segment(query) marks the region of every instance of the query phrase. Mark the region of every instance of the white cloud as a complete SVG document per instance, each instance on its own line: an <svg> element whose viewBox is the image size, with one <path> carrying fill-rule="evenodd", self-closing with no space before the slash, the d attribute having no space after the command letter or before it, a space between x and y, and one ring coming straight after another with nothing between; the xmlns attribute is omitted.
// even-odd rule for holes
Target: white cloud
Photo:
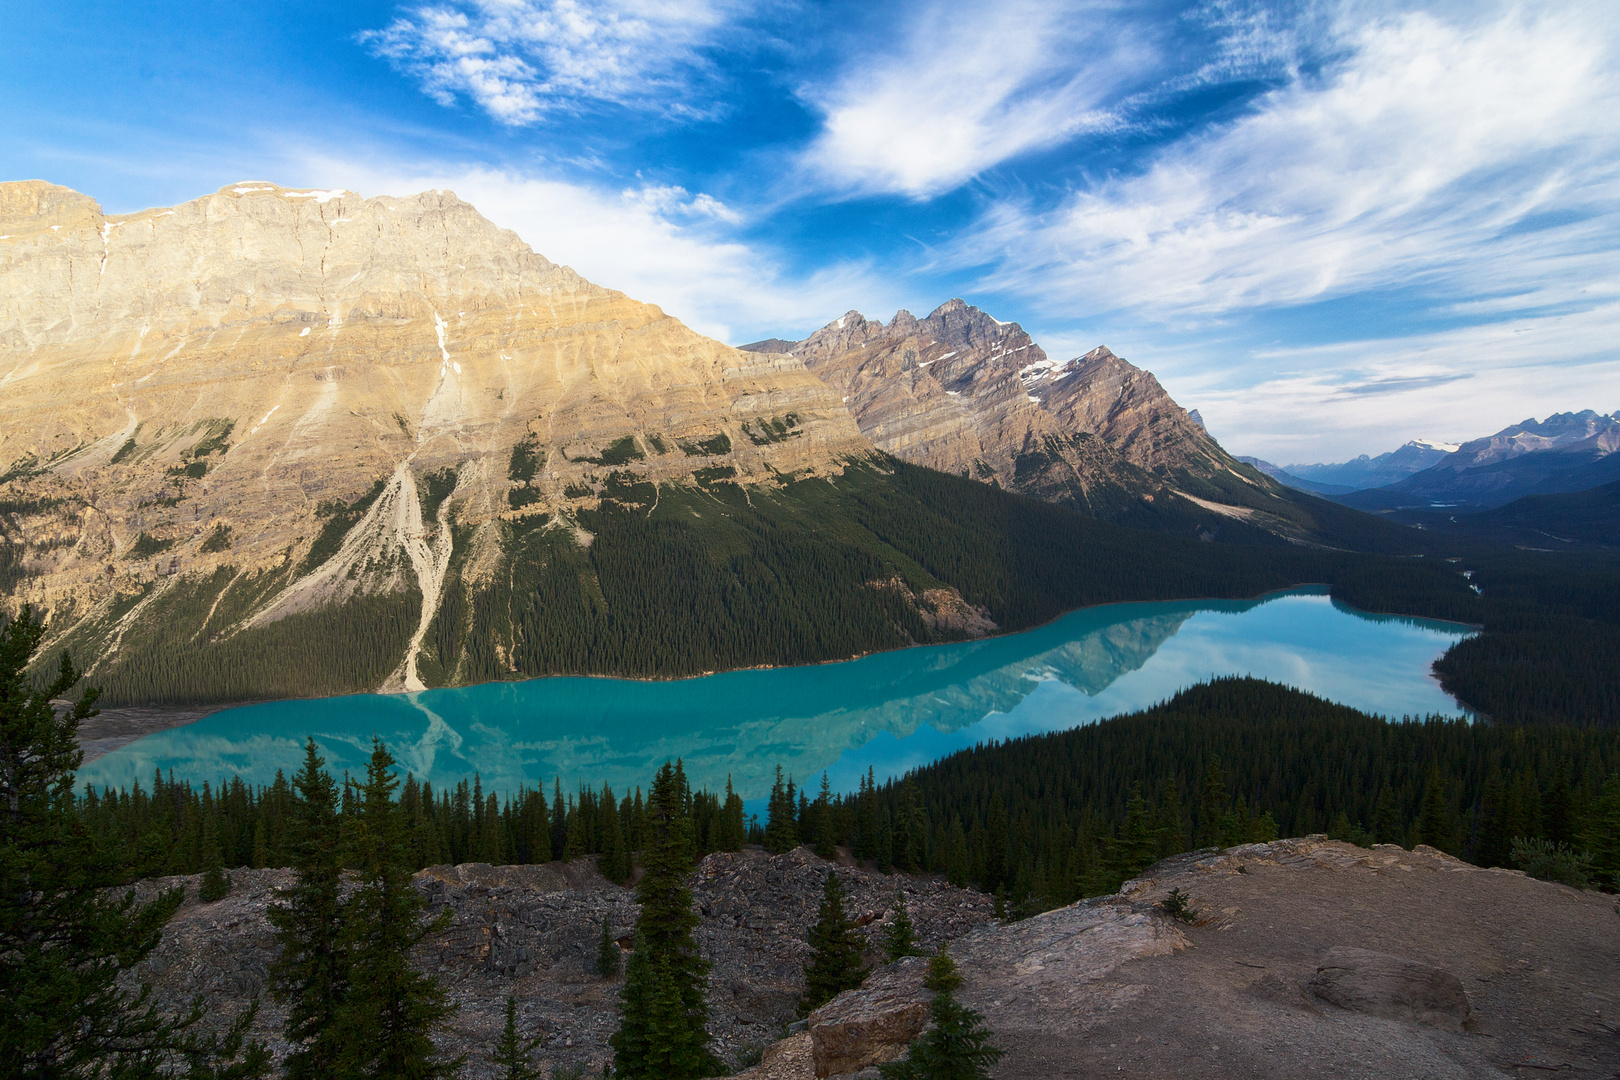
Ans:
<svg viewBox="0 0 1620 1080"><path fill-rule="evenodd" d="M639 105L667 112L698 112L681 92L689 79L704 67L703 52L729 18L743 7L743 0L444 0L415 8L385 28L360 35L373 51L420 80L425 91L446 106L464 94L501 124L520 125L536 122L550 108L582 99Z"/></svg>
<svg viewBox="0 0 1620 1080"><path fill-rule="evenodd" d="M1244 118L1173 145L1140 174L1113 178L1077 193L1044 214L1010 202L999 204L945 256L957 266L990 266L981 285L1031 297L1049 309L1128 310L1170 322L1217 317L1239 310L1296 304L1371 289L1415 286L1457 298L1519 293L1518 304L1558 302L1614 273L1615 207L1620 190L1620 97L1614 74L1616 19L1593 11L1567 11L1530 18L1516 11L1466 27L1415 13L1341 29L1347 58L1321 79L1300 79L1266 96Z"/></svg>
<svg viewBox="0 0 1620 1080"><path fill-rule="evenodd" d="M975 226L938 253L937 271L978 269L978 289L1017 298L1043 319L1104 321L1117 349L1134 344L1180 402L1200 409L1225 445L1280 461L1319 460L1389 449L1414 436L1471 438L1536 413L1620 405L1620 129L1613 120L1620 111L1620 10L1576 6L1465 12L1463 22L1415 13L1339 24L1340 59L1318 76L1302 77L1263 97L1242 117L1169 145L1136 173L1117 175L1066 196L1049 212L1010 200L991 205ZM1378 312L1456 327L1427 334L1391 336ZM1302 328L1324 347L1257 349L1234 343L1296 338ZM1166 329L1195 344L1165 347Z"/></svg>
<svg viewBox="0 0 1620 1080"><path fill-rule="evenodd" d="M1252 454L1279 463L1344 460L1361 453L1381 453L1418 436L1460 441L1489 434L1529 416L1589 408L1608 413L1620 408L1620 303L1612 301L1576 314L1512 320L1410 337L1360 341L1260 353L1254 359L1266 372L1246 381L1231 369L1160 373L1173 395L1186 406L1199 408L1216 439L1235 453ZM1160 357L1180 369L1184 358Z"/></svg>
<svg viewBox="0 0 1620 1080"><path fill-rule="evenodd" d="M900 39L893 51L883 46L853 58L829 85L809 85L799 94L824 116L822 131L802 155L803 164L832 187L864 192L895 192L921 198L952 188L987 168L1026 151L1067 141L1080 131L1109 128L1118 122L1106 103L1117 96L1123 83L1147 63L1151 48L1130 23L1109 16L1116 4L1032 0L940 4L906 14Z"/></svg>
<svg viewBox="0 0 1620 1080"><path fill-rule="evenodd" d="M421 166L319 158L303 160L293 171L313 182L330 180L366 194L409 194L430 189L450 189L496 223L515 232L547 259L570 266L595 283L657 305L700 332L733 343L821 326L831 312L848 310L851 297L861 297L891 311L898 304L895 286L863 263L834 263L802 277L783 270L786 260L735 238L731 227L740 216L707 194L692 195L680 187L646 186L617 191L456 163Z"/></svg>

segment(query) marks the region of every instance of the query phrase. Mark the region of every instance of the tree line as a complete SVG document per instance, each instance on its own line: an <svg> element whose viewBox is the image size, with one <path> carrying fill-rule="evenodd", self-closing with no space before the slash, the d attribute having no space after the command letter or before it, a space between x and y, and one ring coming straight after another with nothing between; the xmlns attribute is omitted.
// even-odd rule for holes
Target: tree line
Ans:
<svg viewBox="0 0 1620 1080"><path fill-rule="evenodd" d="M1244 677L1192 687L1157 707L1073 730L974 747L881 785L869 774L852 793L802 789L778 770L764 822L745 819L742 800L728 782L724 793L686 790L692 857L757 843L776 853L807 843L829 859L840 846L886 870L945 873L953 883L1004 893L1013 905L1035 910L1109 892L1156 859L1195 848L1325 832L1356 842L1426 843L1480 865L1511 865L1515 839L1539 840L1591 853L1593 878L1607 883L1620 868L1620 731L1567 725L1512 726L1447 719L1388 721L1288 688ZM528 863L595 855L610 880L627 880L648 829L644 792L582 786L573 793L526 788L504 796L484 792L479 777L440 791L407 775L398 798L408 826L410 868L457 862ZM75 803L83 824L126 879L205 871L215 866L286 866L294 793L280 774L273 783L255 788L234 779L214 787L154 777L152 789L84 791ZM340 816L355 815L362 804L357 780L341 784Z"/></svg>

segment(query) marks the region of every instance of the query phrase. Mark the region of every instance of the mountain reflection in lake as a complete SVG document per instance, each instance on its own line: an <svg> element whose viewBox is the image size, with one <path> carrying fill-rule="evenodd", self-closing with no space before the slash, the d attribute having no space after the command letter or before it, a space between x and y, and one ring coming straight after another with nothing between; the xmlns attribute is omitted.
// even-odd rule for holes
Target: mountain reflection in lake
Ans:
<svg viewBox="0 0 1620 1080"><path fill-rule="evenodd" d="M870 767L881 779L987 739L1061 730L1148 706L1213 675L1247 674L1293 685L1355 707L1392 716L1459 712L1428 672L1431 662L1470 630L1451 624L1360 613L1330 600L1323 589L1300 589L1248 602L1202 601L1112 605L1077 611L1037 630L975 642L894 651L836 664L733 672L677 681L553 678L388 696L370 695L270 703L223 711L188 726L148 735L83 767L79 780L96 786L149 784L155 769L198 782L236 775L257 784L299 767L305 737L313 734L334 771L362 772L373 734L382 737L404 768L438 786L480 773L486 791L547 784L610 783L618 793L645 782L663 759L681 757L695 786L724 787L728 775L747 800L766 794L776 763L812 788L826 770L836 790L851 790Z"/></svg>

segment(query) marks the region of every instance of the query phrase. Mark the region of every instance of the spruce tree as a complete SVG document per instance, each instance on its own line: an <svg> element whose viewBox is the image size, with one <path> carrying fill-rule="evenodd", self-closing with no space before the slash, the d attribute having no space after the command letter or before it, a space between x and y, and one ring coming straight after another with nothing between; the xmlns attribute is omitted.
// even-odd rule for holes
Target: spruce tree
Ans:
<svg viewBox="0 0 1620 1080"><path fill-rule="evenodd" d="M1227 809L1228 801L1219 755L1214 755L1211 759L1206 771L1200 795L1199 818L1194 843L1200 848L1218 845L1221 838L1221 820Z"/></svg>
<svg viewBox="0 0 1620 1080"><path fill-rule="evenodd" d="M517 1030L515 996L509 995L506 1001L504 1028L489 1061L496 1067L496 1080L542 1080L543 1073L532 1063L532 1055L540 1039L523 1040Z"/></svg>
<svg viewBox="0 0 1620 1080"><path fill-rule="evenodd" d="M930 1008L931 1026L911 1044L906 1059L878 1066L882 1080L988 1080L990 1069L1005 1053L991 1044L992 1034L985 1025L982 1015L958 1003L953 996L963 981L947 953L942 949L930 962L925 985L936 993Z"/></svg>
<svg viewBox="0 0 1620 1080"><path fill-rule="evenodd" d="M639 1080L689 1080L718 1073L724 1067L708 1048L706 982L709 965L700 955L694 932L698 924L687 879L691 866L685 814L689 795L671 763L666 762L657 774L647 802L642 877L636 889L641 908L636 925L635 946L627 964L620 1027L610 1041L615 1053L614 1076Z"/></svg>
<svg viewBox="0 0 1620 1080"><path fill-rule="evenodd" d="M289 838L296 882L284 895L287 903L269 906L267 913L281 951L270 967L269 989L286 1010L285 1035L294 1048L285 1064L289 1080L315 1080L335 1074L340 1046L334 1020L348 992L348 954L342 942L343 914L340 896L342 867L337 788L312 737L307 740L304 765L293 780L295 796Z"/></svg>
<svg viewBox="0 0 1620 1080"><path fill-rule="evenodd" d="M619 814L612 804L611 791L606 790L601 817L601 855L598 861L599 868L603 875L616 884L624 882L630 875L632 870L631 855L623 839Z"/></svg>
<svg viewBox="0 0 1620 1080"><path fill-rule="evenodd" d="M596 973L603 978L615 978L619 973L621 961L621 950L611 931L610 918L605 915L602 923L595 963Z"/></svg>
<svg viewBox="0 0 1620 1080"><path fill-rule="evenodd" d="M145 905L136 905L133 891L113 892L120 879L117 860L100 850L74 808L73 778L83 759L76 738L79 723L96 714L97 690L86 689L75 704L59 712L51 703L67 695L81 678L67 654L62 654L55 678L34 690L27 669L46 628L27 605L0 630L0 1077L153 1077L185 1074L203 1080L245 1080L268 1072L269 1051L244 1037L257 1011L256 1002L221 1036L202 1036L194 1027L205 1013L200 998L183 1014L167 1015L149 1003L147 986L133 992L121 985L123 976L154 949L184 894L176 889Z"/></svg>
<svg viewBox="0 0 1620 1080"><path fill-rule="evenodd" d="M198 900L209 904L222 899L228 895L231 887L231 879L224 871L218 840L217 812L205 812L200 859L206 871L198 889Z"/></svg>
<svg viewBox="0 0 1620 1080"><path fill-rule="evenodd" d="M731 777L728 773L725 799L722 807L716 834L716 850L727 852L736 852L741 850L746 837L746 828L744 822L744 804L740 796L734 791Z"/></svg>
<svg viewBox="0 0 1620 1080"><path fill-rule="evenodd" d="M816 853L821 858L830 860L837 858L836 841L836 829L832 806L832 797L828 775L824 772L822 777L820 791L814 806L814 819L815 823L813 839Z"/></svg>
<svg viewBox="0 0 1620 1080"><path fill-rule="evenodd" d="M884 932L881 941L887 961L892 963L904 957L921 955L916 946L915 930L909 917L903 888L897 887L895 904L896 908L895 915Z"/></svg>
<svg viewBox="0 0 1620 1080"><path fill-rule="evenodd" d="M775 778L768 801L768 814L765 841L765 849L772 854L783 854L799 846L793 801L789 792L791 785L784 783L782 767L778 765L775 772Z"/></svg>
<svg viewBox="0 0 1620 1080"><path fill-rule="evenodd" d="M406 823L392 796L399 783L393 772L394 759L376 738L346 847L357 870L358 886L343 907L342 947L347 951L349 986L333 1020L340 1046L337 1073L342 1076L429 1080L456 1075L462 1062L438 1056L431 1034L456 1010L435 977L413 969L410 951L425 939L443 931L449 925L450 911L425 920L426 899L412 884L412 872L405 860L407 846Z"/></svg>
<svg viewBox="0 0 1620 1080"><path fill-rule="evenodd" d="M805 969L806 990L800 1004L800 1014L805 1015L829 1001L843 990L857 988L871 970L861 965L863 942L844 906L845 890L837 872L829 872L824 884L824 893L817 921L809 930L808 943L813 951L811 962Z"/></svg>
<svg viewBox="0 0 1620 1080"><path fill-rule="evenodd" d="M1390 844L1400 844L1404 838L1404 830L1393 791L1386 781L1380 788L1375 807L1373 827L1374 838L1377 843Z"/></svg>
<svg viewBox="0 0 1620 1080"><path fill-rule="evenodd" d="M1437 767L1431 767L1417 825L1418 841L1449 853L1455 849L1455 827L1452 820L1444 783Z"/></svg>

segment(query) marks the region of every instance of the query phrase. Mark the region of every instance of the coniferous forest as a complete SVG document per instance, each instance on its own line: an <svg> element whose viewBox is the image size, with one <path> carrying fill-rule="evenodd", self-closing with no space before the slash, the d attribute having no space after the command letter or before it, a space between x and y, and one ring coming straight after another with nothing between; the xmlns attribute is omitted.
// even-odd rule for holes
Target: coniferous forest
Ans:
<svg viewBox="0 0 1620 1080"><path fill-rule="evenodd" d="M949 622L926 621L916 599L930 589L952 588L1005 631L1025 630L1078 607L1119 601L1250 597L1303 582L1329 583L1336 597L1362 609L1479 624L1484 633L1455 646L1437 666L1446 689L1482 715L1513 722L1615 723L1620 717L1620 560L1611 555L1531 553L1456 537L1437 537L1344 511L1323 517L1342 532L1344 548L1285 544L1267 532L1235 526L1219 542L1112 524L1075 511L890 459L883 468L853 465L841 478L797 480L774 494L747 494L733 482L683 487L621 486L578 521L593 537L586 547L545 515L502 524L508 572L463 585L467 544L458 542L418 667L429 686L576 673L665 678L745 666L802 664L962 636ZM246 634L228 628L292 578L290 565L241 580L230 569L172 588L153 602L151 617L123 636L117 657L94 671L106 704L218 702L336 694L375 688L399 663L422 603L416 591L369 597L283 619ZM36 682L49 677L54 653L35 671ZM70 638L61 644L80 653L89 642Z"/></svg>
<svg viewBox="0 0 1620 1080"><path fill-rule="evenodd" d="M1478 865L1510 866L1516 839L1543 840L1591 854L1591 881L1607 885L1620 870L1620 730L1563 725L1512 726L1447 719L1388 721L1273 683L1234 677L1195 687L1154 708L1061 733L1023 738L962 751L891 782L863 782L857 793L812 792L779 775L765 821L746 820L735 792L692 791L678 768L691 857L757 843L778 852L806 843L827 852L840 845L885 870L944 873L956 884L1002 893L1028 911L1107 893L1158 858L1204 847L1321 833L1360 843L1428 844ZM529 863L596 855L609 879L625 881L649 833L643 790L537 788L486 794L478 777L440 791L406 776L398 792L411 868L458 862ZM198 785L157 776L149 790L83 792L75 804L84 826L126 879L207 871L215 843L224 866L289 866L289 833L297 799L288 779L253 788L237 779ZM360 813L359 781L345 782L339 815Z"/></svg>

